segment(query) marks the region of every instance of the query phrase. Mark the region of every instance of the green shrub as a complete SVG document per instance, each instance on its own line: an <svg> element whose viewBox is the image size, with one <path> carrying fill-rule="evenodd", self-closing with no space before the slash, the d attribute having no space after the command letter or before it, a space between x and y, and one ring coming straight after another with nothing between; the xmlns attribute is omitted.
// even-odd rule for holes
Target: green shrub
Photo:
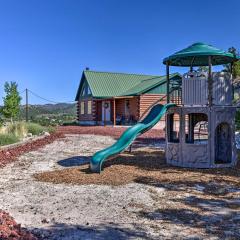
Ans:
<svg viewBox="0 0 240 240"><path fill-rule="evenodd" d="M0 146L11 144L15 143L19 141L19 138L13 134L0 134Z"/></svg>
<svg viewBox="0 0 240 240"><path fill-rule="evenodd" d="M22 137L26 136L27 132L26 124L23 122L14 122L16 123L11 124L13 123L7 125L6 128L6 132L7 134L11 134L17 136L18 138L22 138Z"/></svg>
<svg viewBox="0 0 240 240"><path fill-rule="evenodd" d="M56 131L56 127L50 126L48 128L47 126L47 131L50 133L54 133Z"/></svg>
<svg viewBox="0 0 240 240"><path fill-rule="evenodd" d="M1 128L0 133L5 134L11 134L17 136L18 138L22 138L26 136L27 136L28 133L32 133L34 135L39 135L45 131L49 131L47 127L44 127L36 123L28 122L16 122L12 124L12 123L7 124L6 126ZM51 131L53 131L52 128Z"/></svg>
<svg viewBox="0 0 240 240"><path fill-rule="evenodd" d="M29 123L31 122L27 123L26 124L27 132L30 133L32 133L34 135L39 135L45 131L46 131L48 130L44 127L40 125L35 123Z"/></svg>
<svg viewBox="0 0 240 240"><path fill-rule="evenodd" d="M55 128L50 126L51 127L45 127L40 125L36 123L28 122L17 122L13 123L9 123L5 126L0 127L0 146L6 145L18 142L19 141L27 135L27 133L32 133L32 135L39 135L46 131L50 133L53 133L55 130Z"/></svg>
<svg viewBox="0 0 240 240"><path fill-rule="evenodd" d="M13 123L9 123L5 126L0 127L0 134L5 140L6 136L10 136L9 138L14 140L14 142L22 139L27 136L28 133L31 133L33 135L40 135L44 132L46 131L50 133L53 133L55 130L55 128L50 126L51 127L45 127L40 125L36 123L28 122L17 122ZM16 141L14 139L15 136Z"/></svg>

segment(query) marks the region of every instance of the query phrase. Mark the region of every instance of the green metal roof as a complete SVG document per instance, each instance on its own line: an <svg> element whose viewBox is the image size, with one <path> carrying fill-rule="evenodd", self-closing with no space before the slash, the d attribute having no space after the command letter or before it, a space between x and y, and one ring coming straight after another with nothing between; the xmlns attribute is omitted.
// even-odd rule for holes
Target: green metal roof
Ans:
<svg viewBox="0 0 240 240"><path fill-rule="evenodd" d="M76 100L80 99L79 98L80 90L84 79L86 80L91 90L93 97L98 98L103 98L132 95L137 95L147 91L152 88L167 81L165 76L157 76L138 74L115 73L107 72L100 72L87 70L82 72L83 73L78 91L76 96ZM182 77L178 74L173 74L170 76L177 76Z"/></svg>
<svg viewBox="0 0 240 240"><path fill-rule="evenodd" d="M140 83L131 88L122 94L125 96L128 96L139 95L148 91L162 84L166 83L166 76L162 76L160 77L156 77L141 81ZM175 77L181 78L180 74L176 73L170 75L170 80L174 78Z"/></svg>
<svg viewBox="0 0 240 240"><path fill-rule="evenodd" d="M195 43L188 47L171 55L163 60L164 65L165 64L169 63L168 64L172 66L207 66L208 64L208 56L212 56L212 65L216 65L227 64L238 60L238 58L231 53L218 49L210 45L208 45L204 43L198 42L199 43Z"/></svg>

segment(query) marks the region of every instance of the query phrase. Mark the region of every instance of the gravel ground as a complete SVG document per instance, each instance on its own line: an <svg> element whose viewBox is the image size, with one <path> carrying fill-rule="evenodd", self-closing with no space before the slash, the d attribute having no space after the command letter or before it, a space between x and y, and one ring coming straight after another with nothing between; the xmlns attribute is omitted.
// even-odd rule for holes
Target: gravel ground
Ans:
<svg viewBox="0 0 240 240"><path fill-rule="evenodd" d="M62 182L52 183L51 179L45 182L37 181L34 177L42 174L69 171L72 175L80 165L86 166L90 156L98 150L110 145L115 141L112 137L91 135L68 135L64 138L57 140L40 149L22 155L18 160L0 169L0 207L9 213L20 223L42 239L152 239L240 239L240 202L239 169L233 170L216 170L216 173L209 171L194 171L174 168L165 165L161 161L159 166L162 166L161 174L156 174L161 170L155 165L146 170L146 164L135 166L137 178L132 178L128 181L121 181L117 184L102 182L88 182L66 183ZM157 153L162 160L162 152L158 145L153 148L140 149L136 147L131 155L141 156L147 153L156 157L151 159L145 157L145 161L157 159ZM133 171L133 164L124 165L122 161L121 166L122 176L125 172L129 177L129 171ZM110 162L105 166L106 173L119 167L116 158L112 167ZM92 174L87 171L80 173L88 179ZM107 175L99 175L100 179Z"/></svg>

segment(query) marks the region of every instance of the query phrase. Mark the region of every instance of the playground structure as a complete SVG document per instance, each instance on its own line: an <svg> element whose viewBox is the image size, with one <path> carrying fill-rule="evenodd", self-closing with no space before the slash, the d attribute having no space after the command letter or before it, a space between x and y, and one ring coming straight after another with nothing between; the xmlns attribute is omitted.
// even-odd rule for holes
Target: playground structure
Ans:
<svg viewBox="0 0 240 240"><path fill-rule="evenodd" d="M217 65L230 64L232 70L232 64L239 59L232 54L203 43L196 43L164 59L163 62L166 66L167 78L167 105L162 105L154 102L145 118L126 130L115 144L94 154L91 160L90 165L91 171L96 172L101 172L102 163L107 159L123 151L130 146L137 137L150 129L166 114L166 159L169 164L181 167L202 168L228 167L235 166L237 159L235 141L235 118L236 108L232 103L233 97L232 76L232 72L212 72L212 66ZM175 86L176 83L170 81L170 66L190 67L190 71L184 74L183 73L181 86ZM206 67L196 71L192 68L197 67Z"/></svg>
<svg viewBox="0 0 240 240"><path fill-rule="evenodd" d="M235 141L235 118L236 108L232 103L233 97L232 76L232 72L212 72L212 66L217 65L230 64L232 70L232 63L238 59L232 54L203 43L196 43L164 59L162 63L166 64L167 78L168 79L170 66L190 67L190 71L182 75L182 87L181 91L182 99L182 104L168 110L166 116L166 124L167 128L166 135L166 159L169 164L182 167L201 168L207 168L230 167L235 165L237 160ZM167 103L171 98L171 83L167 80ZM205 67L204 72L202 69L194 71L193 67Z"/></svg>

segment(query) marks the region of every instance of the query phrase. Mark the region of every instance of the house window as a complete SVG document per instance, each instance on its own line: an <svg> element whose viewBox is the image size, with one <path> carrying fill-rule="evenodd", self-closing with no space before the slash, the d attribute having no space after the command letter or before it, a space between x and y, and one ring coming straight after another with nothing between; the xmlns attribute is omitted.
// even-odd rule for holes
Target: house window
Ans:
<svg viewBox="0 0 240 240"><path fill-rule="evenodd" d="M195 143L199 144L203 143L207 143L208 137L208 117L206 114L202 113L192 113L185 115L185 139L186 143L190 143L194 144Z"/></svg>
<svg viewBox="0 0 240 240"><path fill-rule="evenodd" d="M84 83L82 88L80 96L83 98L88 96L91 95L91 91L90 88L87 83Z"/></svg>
<svg viewBox="0 0 240 240"><path fill-rule="evenodd" d="M83 97L85 96L85 83L82 88L80 96Z"/></svg>
<svg viewBox="0 0 240 240"><path fill-rule="evenodd" d="M80 112L82 116L85 112L85 105L84 101L82 101L80 107Z"/></svg>
<svg viewBox="0 0 240 240"><path fill-rule="evenodd" d="M173 113L172 114L168 114L168 117L167 115L169 129L168 130L168 140L169 142L178 143L179 141L179 114Z"/></svg>
<svg viewBox="0 0 240 240"><path fill-rule="evenodd" d="M92 101L88 101L88 105L87 112L88 114L92 114Z"/></svg>
<svg viewBox="0 0 240 240"><path fill-rule="evenodd" d="M91 91L88 85L87 90L87 95L91 95Z"/></svg>

